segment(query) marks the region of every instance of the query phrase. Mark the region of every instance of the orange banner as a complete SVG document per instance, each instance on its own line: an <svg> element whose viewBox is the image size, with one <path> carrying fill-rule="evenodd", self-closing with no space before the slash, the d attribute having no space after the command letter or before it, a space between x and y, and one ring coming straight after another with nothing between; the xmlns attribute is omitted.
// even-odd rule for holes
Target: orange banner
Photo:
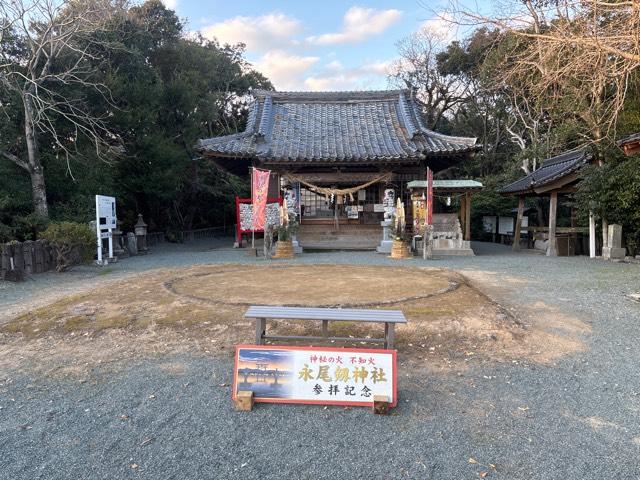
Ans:
<svg viewBox="0 0 640 480"><path fill-rule="evenodd" d="M259 231L264 230L266 217L266 209L268 190L269 188L270 170L259 170L254 168L252 175L252 207L253 229Z"/></svg>

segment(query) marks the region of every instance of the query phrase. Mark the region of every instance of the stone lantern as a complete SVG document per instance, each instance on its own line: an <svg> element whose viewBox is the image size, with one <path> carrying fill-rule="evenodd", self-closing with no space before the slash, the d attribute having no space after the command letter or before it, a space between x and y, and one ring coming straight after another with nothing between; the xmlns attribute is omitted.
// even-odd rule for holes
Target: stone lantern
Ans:
<svg viewBox="0 0 640 480"><path fill-rule="evenodd" d="M147 225L143 219L142 214L139 214L137 223L134 226L135 233L137 241L137 248L139 254L145 254L148 252L147 241Z"/></svg>

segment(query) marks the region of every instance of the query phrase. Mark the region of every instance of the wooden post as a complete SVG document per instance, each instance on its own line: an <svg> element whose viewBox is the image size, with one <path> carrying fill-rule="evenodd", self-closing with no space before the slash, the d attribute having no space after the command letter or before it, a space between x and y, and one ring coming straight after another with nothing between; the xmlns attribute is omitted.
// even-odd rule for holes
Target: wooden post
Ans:
<svg viewBox="0 0 640 480"><path fill-rule="evenodd" d="M235 409L239 411L251 411L253 407L254 402L253 393L252 391L238 391L236 395L235 404Z"/></svg>
<svg viewBox="0 0 640 480"><path fill-rule="evenodd" d="M464 241L470 241L471 216L471 195L468 191L465 195L465 222Z"/></svg>
<svg viewBox="0 0 640 480"><path fill-rule="evenodd" d="M608 242L608 223L607 219L603 218L602 221L602 248L609 247Z"/></svg>
<svg viewBox="0 0 640 480"><path fill-rule="evenodd" d="M393 323L385 322L385 336L384 349L394 349L395 331L395 324Z"/></svg>
<svg viewBox="0 0 640 480"><path fill-rule="evenodd" d="M547 256L557 256L556 224L557 208L557 204L558 196L557 192L552 192L550 198L549 225L549 230L548 235L549 235L547 252Z"/></svg>
<svg viewBox="0 0 640 480"><path fill-rule="evenodd" d="M596 232L595 217L591 211L589 214L589 250L590 258L596 258Z"/></svg>
<svg viewBox="0 0 640 480"><path fill-rule="evenodd" d="M388 397L384 395L374 395L373 400L373 414L388 414L390 402Z"/></svg>
<svg viewBox="0 0 640 480"><path fill-rule="evenodd" d="M521 227L523 218L525 197L522 194L519 198L517 216L514 234L513 245L512 247L514 251L520 250Z"/></svg>
<svg viewBox="0 0 640 480"><path fill-rule="evenodd" d="M266 332L266 319L262 318L258 318L257 320L256 318L256 345L260 345L264 344L264 340L263 337Z"/></svg>
<svg viewBox="0 0 640 480"><path fill-rule="evenodd" d="M460 221L461 229L463 233L463 238L466 231L466 227L465 223L466 219L466 196L461 196L460 199Z"/></svg>

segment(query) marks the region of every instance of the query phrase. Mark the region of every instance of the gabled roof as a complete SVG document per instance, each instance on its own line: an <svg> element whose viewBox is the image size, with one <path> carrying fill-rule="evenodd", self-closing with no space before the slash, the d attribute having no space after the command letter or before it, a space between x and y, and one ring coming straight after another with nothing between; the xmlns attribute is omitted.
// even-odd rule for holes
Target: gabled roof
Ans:
<svg viewBox="0 0 640 480"><path fill-rule="evenodd" d="M200 140L196 148L207 156L232 158L257 159L270 164L362 164L378 161L386 163L417 161L427 156L458 155L478 150L475 138L455 137L437 133L427 128L418 104L412 99L409 90L353 92L277 92L260 90L253 93L255 100L252 104L246 129L241 133Z"/></svg>
<svg viewBox="0 0 640 480"><path fill-rule="evenodd" d="M640 132L625 137L617 141L617 145L623 149L626 155L631 155L640 152Z"/></svg>
<svg viewBox="0 0 640 480"><path fill-rule="evenodd" d="M635 133L622 138L616 142L618 146L622 146L626 144L631 143L640 142L640 131L639 133Z"/></svg>
<svg viewBox="0 0 640 480"><path fill-rule="evenodd" d="M569 151L557 156L546 159L538 169L530 174L502 188L500 192L506 195L528 193L537 193L555 182L560 182L563 178L570 182L575 181L575 175L580 169L591 161L592 156L589 150L585 148L581 148L575 150Z"/></svg>

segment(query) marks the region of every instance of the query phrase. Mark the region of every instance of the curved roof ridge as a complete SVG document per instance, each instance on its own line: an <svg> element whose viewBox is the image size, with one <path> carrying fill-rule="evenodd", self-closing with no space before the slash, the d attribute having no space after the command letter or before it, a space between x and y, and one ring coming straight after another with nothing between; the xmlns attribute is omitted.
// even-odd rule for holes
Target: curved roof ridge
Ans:
<svg viewBox="0 0 640 480"><path fill-rule="evenodd" d="M407 130L412 140L421 130L415 125L412 117L410 113L406 98L403 91L401 91L398 97L398 101L401 117Z"/></svg>
<svg viewBox="0 0 640 480"><path fill-rule="evenodd" d="M258 129L256 133L258 136L267 137L271 133L272 119L272 104L273 104L271 96L266 96L263 103L262 108L262 113L260 119L260 123Z"/></svg>
<svg viewBox="0 0 640 480"><path fill-rule="evenodd" d="M398 89L390 90L364 90L342 91L273 91L260 89L252 92L255 97L270 97L275 100L284 99L288 99L294 101L298 99L303 100L317 99L318 100L343 100L345 101L359 99L393 99L401 93L406 93L407 90Z"/></svg>

